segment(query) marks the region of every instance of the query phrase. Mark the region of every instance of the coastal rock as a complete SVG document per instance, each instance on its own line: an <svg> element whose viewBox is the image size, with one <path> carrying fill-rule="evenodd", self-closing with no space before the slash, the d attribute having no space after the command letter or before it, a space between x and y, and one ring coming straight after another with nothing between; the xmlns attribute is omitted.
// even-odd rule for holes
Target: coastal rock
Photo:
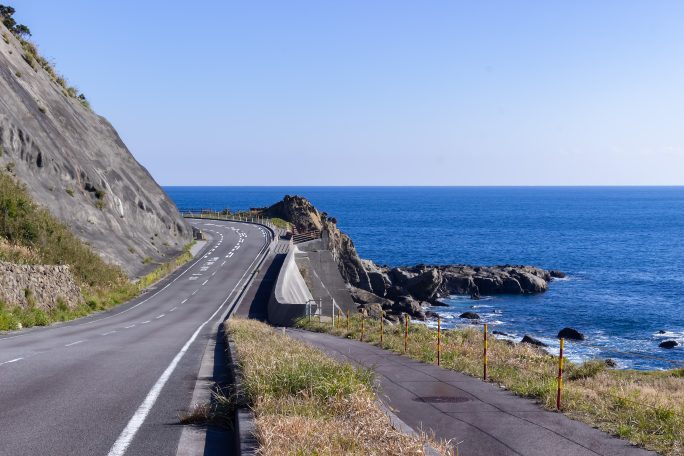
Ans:
<svg viewBox="0 0 684 456"><path fill-rule="evenodd" d="M586 339L585 335L574 329L569 327L567 327L558 332L557 338L562 338L570 340L575 340L582 341Z"/></svg>
<svg viewBox="0 0 684 456"><path fill-rule="evenodd" d="M488 266L449 265L445 266L419 265L404 267L394 267L380 266L371 261L360 258L351 239L336 227L336 219L318 211L309 201L301 197L288 195L280 202L261 210L261 214L282 218L292 223L298 231L320 230L322 247L330 251L337 264L342 278L351 286L377 296L377 298L367 296L361 299L359 293L355 291L355 301L361 303L375 302L397 311L402 311L405 303L390 307L383 299L398 303L408 296L416 300L426 302L432 305L445 305L440 298L452 295L468 295L473 299L478 299L482 296L505 294L526 294L541 293L547 290L549 282L565 275L559 271L550 271L530 266L516 266L512 265Z"/></svg>
<svg viewBox="0 0 684 456"><path fill-rule="evenodd" d="M359 306L358 310L364 313L368 316L372 318L379 319L383 314L383 309L381 305L377 303L372 303L368 304L363 304Z"/></svg>
<svg viewBox="0 0 684 456"><path fill-rule="evenodd" d="M608 367L612 368L616 368L617 367L617 363L612 359L610 358L608 358L604 360L605 365Z"/></svg>
<svg viewBox="0 0 684 456"><path fill-rule="evenodd" d="M496 330L492 332L492 334L497 335L508 337L510 337L510 335L504 332L498 331Z"/></svg>
<svg viewBox="0 0 684 456"><path fill-rule="evenodd" d="M350 290L353 301L358 304L371 304L375 303L379 304L383 308L391 308L393 304L393 301L379 296L371 292L354 287L351 287Z"/></svg>
<svg viewBox="0 0 684 456"><path fill-rule="evenodd" d="M409 296L406 296L395 302L391 309L397 314L405 313L413 318L422 320L426 320L426 315L424 310L420 303L414 299Z"/></svg>
<svg viewBox="0 0 684 456"><path fill-rule="evenodd" d="M673 340L668 340L660 343L659 346L660 348L671 349L679 345L677 341Z"/></svg>
<svg viewBox="0 0 684 456"><path fill-rule="evenodd" d="M465 312L459 315L459 318L461 318L473 320L479 320L480 318L479 314L476 314L478 313L467 311L469 312Z"/></svg>
<svg viewBox="0 0 684 456"><path fill-rule="evenodd" d="M426 318L429 319L435 319L439 318L439 314L435 312L430 310L426 310L425 313Z"/></svg>
<svg viewBox="0 0 684 456"><path fill-rule="evenodd" d="M411 294L413 296L421 300L429 300L433 299L441 284L442 279L440 271L437 269L431 268L420 274L407 280L405 287Z"/></svg>
<svg viewBox="0 0 684 456"><path fill-rule="evenodd" d="M525 343L540 347L547 347L547 344L546 344L539 340L535 338L528 335L525 335L521 341L521 343Z"/></svg>

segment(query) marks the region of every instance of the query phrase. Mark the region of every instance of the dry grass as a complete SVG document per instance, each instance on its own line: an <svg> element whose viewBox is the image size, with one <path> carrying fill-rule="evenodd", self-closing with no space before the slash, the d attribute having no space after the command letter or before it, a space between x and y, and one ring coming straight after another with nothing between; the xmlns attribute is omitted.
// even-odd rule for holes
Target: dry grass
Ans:
<svg viewBox="0 0 684 456"><path fill-rule="evenodd" d="M684 369L658 372L627 371L608 369L602 360L595 360L580 364L574 364L566 361L562 411L571 417L592 425L612 434L628 439L633 443L666 455L684 456ZM555 409L558 360L539 348L526 344L514 344L489 337L488 372L489 379L521 396L535 398L547 409ZM475 327L459 330L442 331L441 366L477 377L483 377L483 332ZM412 324L410 328L406 355L428 363L436 363L436 332L420 324ZM338 320L338 327L332 328L329 322L300 320L298 326L310 330L329 333L348 338L360 339L361 317L356 315L350 319L349 330L344 319ZM391 326L386 324L382 347L400 353L404 352L404 328L400 325ZM380 326L378 321L366 318L364 322L364 341L380 345Z"/></svg>
<svg viewBox="0 0 684 456"><path fill-rule="evenodd" d="M234 342L242 374L246 398L253 408L256 416L257 437L260 444L260 454L267 455L394 455L424 455L424 444L430 444L443 454L451 454L447 444L438 444L424 436L419 438L403 434L392 427L388 417L378 407L372 386L373 376L372 372L355 368L350 364L336 362L318 350L276 331L265 324L251 320L231 320L228 324L228 335Z"/></svg>

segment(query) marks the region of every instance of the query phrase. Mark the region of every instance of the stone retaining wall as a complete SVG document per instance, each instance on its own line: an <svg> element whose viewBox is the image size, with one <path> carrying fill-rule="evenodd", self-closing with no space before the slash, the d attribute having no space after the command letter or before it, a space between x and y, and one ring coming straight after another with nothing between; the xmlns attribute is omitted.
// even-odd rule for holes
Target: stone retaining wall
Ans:
<svg viewBox="0 0 684 456"><path fill-rule="evenodd" d="M75 282L68 266L64 265L19 265L11 263L0 262L0 301L9 306L27 306L30 298L37 307L43 309L50 309L57 306L60 298L71 308L82 300L80 289Z"/></svg>

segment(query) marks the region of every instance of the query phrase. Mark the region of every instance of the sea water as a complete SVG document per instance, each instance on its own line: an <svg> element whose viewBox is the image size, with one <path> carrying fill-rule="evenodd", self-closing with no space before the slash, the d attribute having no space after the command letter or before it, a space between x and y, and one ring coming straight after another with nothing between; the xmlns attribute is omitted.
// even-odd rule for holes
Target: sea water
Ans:
<svg viewBox="0 0 684 456"><path fill-rule="evenodd" d="M624 368L657 369L684 367L684 187L289 187L165 187L166 191L180 208L243 209L270 205L287 194L298 194L310 199L317 208L337 218L339 227L353 239L360 256L384 265L441 264L472 264L476 265L525 264L560 270L568 274L567 279L551 282L548 292L539 295L485 297L477 302L462 296L445 299L448 307L434 309L441 313L445 327L468 325L457 316L467 310L477 312L491 329L508 334L508 338L518 341L525 333L546 342L552 352L558 345L557 332L568 325L587 335L587 342L567 344L570 359L611 358ZM671 350L658 348L660 341L676 339L681 345Z"/></svg>

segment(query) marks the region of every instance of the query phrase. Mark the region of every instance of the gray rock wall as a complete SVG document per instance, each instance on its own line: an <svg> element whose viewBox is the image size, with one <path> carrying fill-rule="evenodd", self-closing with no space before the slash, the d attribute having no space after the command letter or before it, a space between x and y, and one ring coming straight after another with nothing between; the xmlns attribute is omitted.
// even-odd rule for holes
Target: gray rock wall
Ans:
<svg viewBox="0 0 684 456"><path fill-rule="evenodd" d="M56 307L61 300L71 308L82 300L80 290L75 282L68 266L64 265L22 265L0 262L0 301L11 307L17 306L26 307L31 299L38 308L46 310Z"/></svg>
<svg viewBox="0 0 684 456"><path fill-rule="evenodd" d="M35 70L22 57L24 52L15 37L0 23L0 33L8 34L9 44L0 38L0 168L14 174L19 181L25 184L36 202L48 208L51 213L70 226L73 232L84 240L107 261L120 265L131 277L139 275L152 267L155 261L164 261L178 254L191 238L191 231L167 195L144 168L136 161L107 120L95 114L78 100L63 93L63 89L38 65Z"/></svg>

